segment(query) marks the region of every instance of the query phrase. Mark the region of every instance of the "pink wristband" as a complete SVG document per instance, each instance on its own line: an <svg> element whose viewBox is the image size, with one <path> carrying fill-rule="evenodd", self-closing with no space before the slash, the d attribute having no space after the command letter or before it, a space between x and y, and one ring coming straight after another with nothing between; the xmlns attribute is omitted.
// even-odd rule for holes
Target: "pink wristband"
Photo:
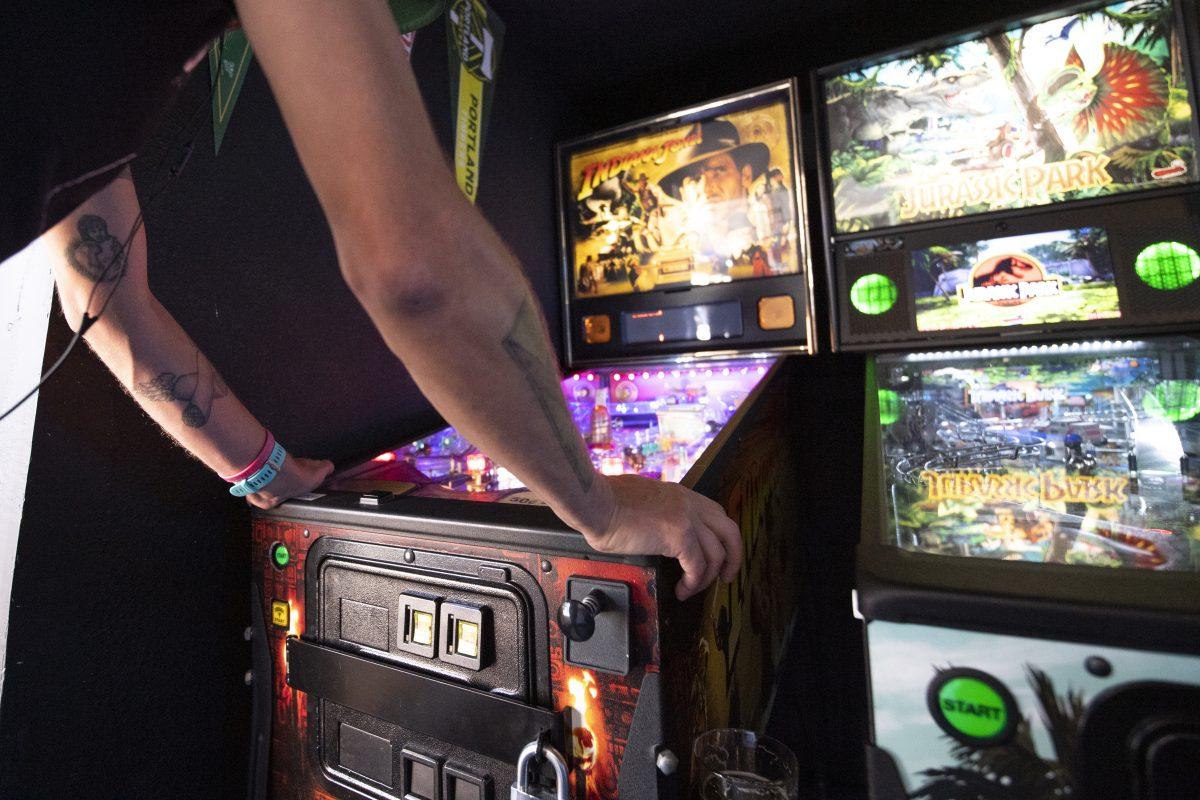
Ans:
<svg viewBox="0 0 1200 800"><path fill-rule="evenodd" d="M263 445L255 459L243 469L233 475L227 476L220 476L224 480L230 483L236 483L257 472L266 462L270 455L275 444L275 439L272 433L267 429L265 439Z"/></svg>

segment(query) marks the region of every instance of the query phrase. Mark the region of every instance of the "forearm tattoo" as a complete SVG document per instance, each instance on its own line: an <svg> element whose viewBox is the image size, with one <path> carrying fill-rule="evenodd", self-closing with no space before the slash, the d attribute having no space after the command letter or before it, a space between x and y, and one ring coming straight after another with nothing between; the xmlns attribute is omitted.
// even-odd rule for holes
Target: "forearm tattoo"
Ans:
<svg viewBox="0 0 1200 800"><path fill-rule="evenodd" d="M228 394L228 390L213 367L197 350L195 356L194 370L187 373L161 372L151 379L134 383L137 392L151 401L162 402L183 402L182 420L188 427L202 428L210 418L214 401Z"/></svg>
<svg viewBox="0 0 1200 800"><path fill-rule="evenodd" d="M564 401L557 366L549 350L539 316L531 301L527 298L523 301L510 329L502 340L505 351L515 363L532 391L545 419L550 425L561 451L566 458L582 489L586 492L592 487L595 474L580 437Z"/></svg>
<svg viewBox="0 0 1200 800"><path fill-rule="evenodd" d="M67 261L77 272L95 282L110 283L117 281L123 274L126 266L127 254L121 242L109 232L106 221L101 217L91 214L85 214L78 219L77 226L78 236L70 240L66 252Z"/></svg>

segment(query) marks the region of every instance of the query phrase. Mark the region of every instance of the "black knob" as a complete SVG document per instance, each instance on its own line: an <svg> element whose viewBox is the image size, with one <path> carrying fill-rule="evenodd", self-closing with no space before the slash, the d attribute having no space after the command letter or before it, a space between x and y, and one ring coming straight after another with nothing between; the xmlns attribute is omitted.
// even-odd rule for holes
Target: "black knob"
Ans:
<svg viewBox="0 0 1200 800"><path fill-rule="evenodd" d="M598 589L593 589L581 601L570 599L565 600L560 607L558 615L558 625L565 636L572 641L583 642L591 638L595 631L595 617L604 610L607 604L605 595Z"/></svg>

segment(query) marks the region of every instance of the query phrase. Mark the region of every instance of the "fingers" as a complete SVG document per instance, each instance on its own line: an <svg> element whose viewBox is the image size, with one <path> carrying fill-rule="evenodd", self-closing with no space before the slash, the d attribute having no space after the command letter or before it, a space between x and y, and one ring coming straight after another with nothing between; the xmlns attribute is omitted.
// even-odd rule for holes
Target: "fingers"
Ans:
<svg viewBox="0 0 1200 800"><path fill-rule="evenodd" d="M724 551L724 566L721 572L721 579L726 582L731 582L740 571L743 557L743 546L739 527L726 513L722 507L715 503L711 503L702 507L701 517L721 544Z"/></svg>
<svg viewBox="0 0 1200 800"><path fill-rule="evenodd" d="M678 559L684 571L684 575L676 586L676 595L681 600L685 600L705 589L713 582L726 559L724 546L714 533L701 523L692 525L684 535L684 541Z"/></svg>
<svg viewBox="0 0 1200 800"><path fill-rule="evenodd" d="M705 589L714 581L726 560L726 554L723 544L712 531L708 529L701 523L694 527L696 538L705 554L706 562L706 568L700 589Z"/></svg>
<svg viewBox="0 0 1200 800"><path fill-rule="evenodd" d="M677 598L682 601L687 599L702 589L704 585L704 577L707 570L707 561L703 549L695 537L690 535L685 537L680 552L676 556L683 570L684 574L676 586L675 590Z"/></svg>

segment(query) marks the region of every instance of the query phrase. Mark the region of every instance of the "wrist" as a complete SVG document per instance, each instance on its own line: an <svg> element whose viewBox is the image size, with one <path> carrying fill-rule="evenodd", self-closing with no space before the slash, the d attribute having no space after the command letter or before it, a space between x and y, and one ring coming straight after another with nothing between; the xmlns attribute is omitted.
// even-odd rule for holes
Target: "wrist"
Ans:
<svg viewBox="0 0 1200 800"><path fill-rule="evenodd" d="M259 492L267 487L283 470L287 455L285 449L271 438L273 446L270 454L260 468L251 475L240 480L232 485L228 491L235 497L242 497Z"/></svg>
<svg viewBox="0 0 1200 800"><path fill-rule="evenodd" d="M585 538L592 547L600 549L605 535L611 528L617 509L616 497L608 477L596 471L592 484L583 499L581 512L571 523Z"/></svg>
<svg viewBox="0 0 1200 800"><path fill-rule="evenodd" d="M265 430L262 444L253 460L241 469L227 475L219 475L222 479L231 484L235 484L254 474L265 464L275 446L275 441L273 435L269 430Z"/></svg>

